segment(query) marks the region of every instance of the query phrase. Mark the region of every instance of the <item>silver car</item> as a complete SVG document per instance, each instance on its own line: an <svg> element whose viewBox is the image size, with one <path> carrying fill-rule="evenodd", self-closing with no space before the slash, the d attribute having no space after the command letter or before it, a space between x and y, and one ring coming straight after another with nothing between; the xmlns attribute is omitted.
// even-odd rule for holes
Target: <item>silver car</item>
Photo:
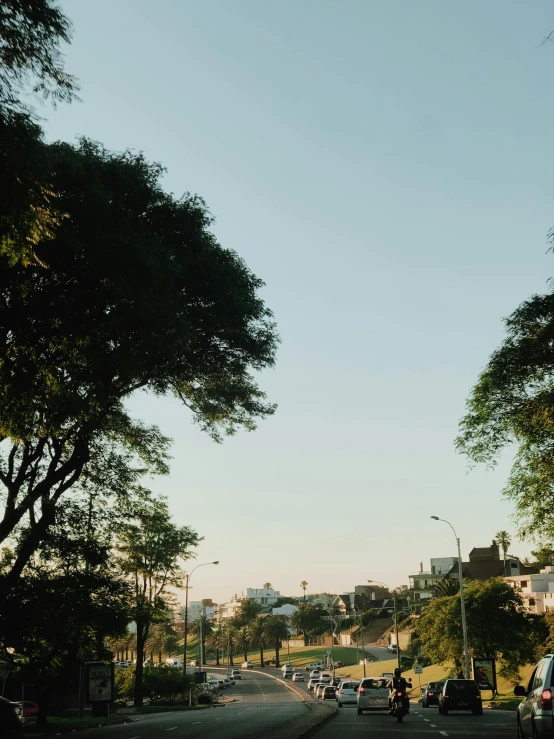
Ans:
<svg viewBox="0 0 554 739"><path fill-rule="evenodd" d="M357 711L359 715L366 710L389 710L390 683L387 678L379 677L367 677L362 680L358 690L357 703Z"/></svg>
<svg viewBox="0 0 554 739"><path fill-rule="evenodd" d="M340 684L337 690L336 700L339 708L346 704L357 704L358 691L360 683L357 681L345 681Z"/></svg>
<svg viewBox="0 0 554 739"><path fill-rule="evenodd" d="M537 665L526 687L517 685L514 690L515 695L520 696L522 700L517 711L517 729L519 739L529 739L537 737L541 739L554 738L553 681L554 655L548 653Z"/></svg>

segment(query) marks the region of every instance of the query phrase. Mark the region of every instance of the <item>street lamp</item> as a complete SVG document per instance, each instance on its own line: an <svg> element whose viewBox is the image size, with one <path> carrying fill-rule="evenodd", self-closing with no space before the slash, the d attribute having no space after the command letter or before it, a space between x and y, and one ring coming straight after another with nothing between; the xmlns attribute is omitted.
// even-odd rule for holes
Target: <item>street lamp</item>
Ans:
<svg viewBox="0 0 554 739"><path fill-rule="evenodd" d="M453 532L456 540L458 552L459 585L460 589L460 599L462 624L465 670L465 678L470 680L470 666L466 618L463 579L462 560L461 555L460 540L456 533L455 529L449 521L440 518L436 516L430 516L433 520L445 522L449 525Z"/></svg>
<svg viewBox="0 0 554 739"><path fill-rule="evenodd" d="M368 580L368 583L373 583L382 585L389 590L393 594L394 614L395 627L396 639L397 663L399 670L401 666L400 663L400 654L399 641L398 628L397 611L397 607L396 592L391 589L385 582L379 581Z"/></svg>
<svg viewBox="0 0 554 739"><path fill-rule="evenodd" d="M354 610L358 613L360 624L361 649L363 666L364 673L364 677L366 677L366 666L365 649L363 631L362 611L354 604ZM357 646L358 649L358 643Z"/></svg>
<svg viewBox="0 0 554 739"><path fill-rule="evenodd" d="M218 565L220 561L214 561L197 565L191 572L185 574L185 579L186 583L185 588L186 591L185 596L185 611L184 634L184 665L183 669L186 678L187 656L187 644L188 636L187 632L188 628L188 601L189 585L190 579L195 570L202 566L213 565Z"/></svg>

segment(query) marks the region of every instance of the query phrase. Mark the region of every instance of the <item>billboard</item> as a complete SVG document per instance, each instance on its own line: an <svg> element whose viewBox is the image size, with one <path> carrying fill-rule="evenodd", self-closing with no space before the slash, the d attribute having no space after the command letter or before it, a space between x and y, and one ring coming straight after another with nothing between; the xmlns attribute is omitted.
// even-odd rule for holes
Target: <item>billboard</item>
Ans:
<svg viewBox="0 0 554 739"><path fill-rule="evenodd" d="M491 658L472 658L472 668L473 678L477 684L480 690L484 690L497 691L496 679L495 660Z"/></svg>
<svg viewBox="0 0 554 739"><path fill-rule="evenodd" d="M87 701L92 703L104 701L110 701L114 700L114 665L100 662L94 662L86 664L86 679Z"/></svg>

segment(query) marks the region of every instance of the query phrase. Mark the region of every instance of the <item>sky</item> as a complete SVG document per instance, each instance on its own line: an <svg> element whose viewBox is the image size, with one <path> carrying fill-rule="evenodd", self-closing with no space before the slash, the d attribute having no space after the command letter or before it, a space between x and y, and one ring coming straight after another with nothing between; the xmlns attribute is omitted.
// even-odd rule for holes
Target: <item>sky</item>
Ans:
<svg viewBox="0 0 554 739"><path fill-rule="evenodd" d="M188 190L202 195L216 219L214 231L221 245L236 250L266 285L261 294L274 313L282 340L275 368L260 374L259 383L279 410L253 433L242 432L218 446L201 432L178 401L140 395L132 400L133 413L174 438L171 475L151 482L155 490L167 496L176 522L194 527L204 538L195 563L220 560L220 566L201 568L191 578L191 599L223 600L269 581L285 595L299 595L301 580L308 580L308 592L343 592L370 579L400 586L431 557L455 555L455 540L447 525L430 520L432 514L452 521L460 537L464 559L473 546L487 546L500 528L514 534L513 554L527 555L531 544L516 541L511 505L500 497L511 459L507 454L495 471L469 469L452 445L468 393L503 334L503 319L532 293L544 291L554 270L545 235L553 225L554 44L540 42L554 27L554 11L550 2L409 0L99 0L63 0L62 6L74 24L74 39L66 54L66 69L80 78L82 102L41 110L48 138L71 141L84 134L115 150L134 149L165 165L164 187L178 196Z"/></svg>

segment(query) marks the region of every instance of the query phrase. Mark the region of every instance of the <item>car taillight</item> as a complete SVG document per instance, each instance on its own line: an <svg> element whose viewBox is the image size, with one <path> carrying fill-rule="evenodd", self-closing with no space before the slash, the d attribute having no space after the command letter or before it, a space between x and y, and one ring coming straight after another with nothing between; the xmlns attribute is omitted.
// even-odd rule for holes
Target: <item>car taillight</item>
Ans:
<svg viewBox="0 0 554 739"><path fill-rule="evenodd" d="M432 692L428 692L428 696L432 696L435 694Z"/></svg>
<svg viewBox="0 0 554 739"><path fill-rule="evenodd" d="M542 691L541 698L541 708L544 710L552 710L553 705L552 698L553 700L552 692L549 688Z"/></svg>
<svg viewBox="0 0 554 739"><path fill-rule="evenodd" d="M344 690L339 690L339 694L344 694Z"/></svg>
<svg viewBox="0 0 554 739"><path fill-rule="evenodd" d="M365 690L362 686L359 690L359 694L361 695L365 695Z"/></svg>
<svg viewBox="0 0 554 739"><path fill-rule="evenodd" d="M402 697L402 692L397 692L397 697Z"/></svg>

